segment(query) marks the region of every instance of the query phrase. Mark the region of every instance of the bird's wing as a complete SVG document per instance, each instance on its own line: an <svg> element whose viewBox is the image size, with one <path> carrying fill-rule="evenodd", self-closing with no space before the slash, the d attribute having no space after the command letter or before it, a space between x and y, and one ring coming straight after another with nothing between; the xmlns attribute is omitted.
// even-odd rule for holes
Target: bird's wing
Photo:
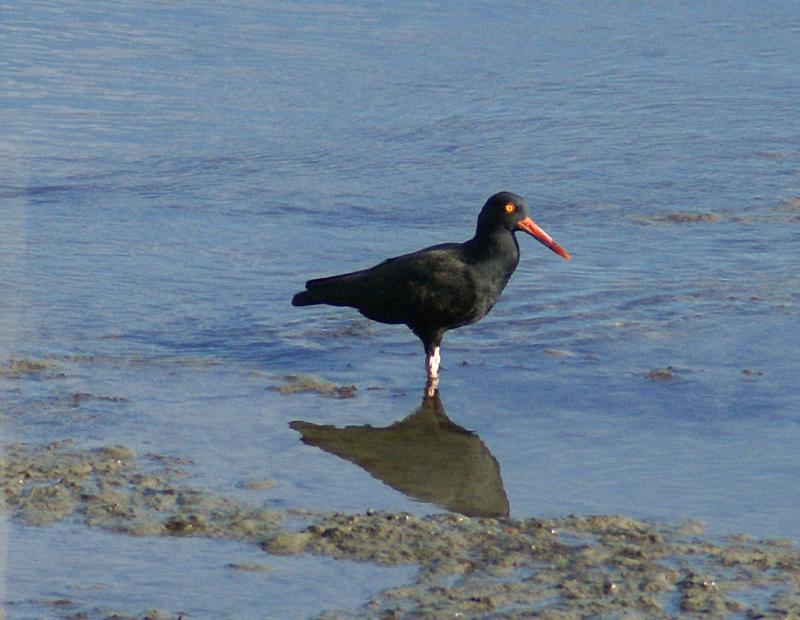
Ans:
<svg viewBox="0 0 800 620"><path fill-rule="evenodd" d="M476 288L471 270L464 259L459 245L438 246L388 260L355 276L351 281L352 305L369 318L387 323L405 323L412 326L427 323L448 326L463 322L463 318L474 306Z"/></svg>

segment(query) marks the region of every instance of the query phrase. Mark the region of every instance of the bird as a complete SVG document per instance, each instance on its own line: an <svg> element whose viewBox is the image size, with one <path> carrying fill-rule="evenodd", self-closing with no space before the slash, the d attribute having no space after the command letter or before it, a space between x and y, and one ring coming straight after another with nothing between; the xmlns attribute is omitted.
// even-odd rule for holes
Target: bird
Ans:
<svg viewBox="0 0 800 620"><path fill-rule="evenodd" d="M308 280L304 290L293 295L292 306L305 306L323 304L356 308L367 319L389 324L406 324L422 342L425 351L426 389L430 395L438 387L441 341L446 331L477 322L491 310L519 263L520 253L515 233L522 230L566 260L572 256L530 218L525 200L514 192L502 191L490 196L480 211L474 236L463 243L444 243L385 260L373 267L339 275Z"/></svg>

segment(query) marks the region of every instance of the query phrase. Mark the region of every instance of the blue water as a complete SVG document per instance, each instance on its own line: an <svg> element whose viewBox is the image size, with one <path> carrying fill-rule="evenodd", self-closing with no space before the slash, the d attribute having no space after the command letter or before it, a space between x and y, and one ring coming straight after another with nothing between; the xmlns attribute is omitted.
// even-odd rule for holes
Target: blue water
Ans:
<svg viewBox="0 0 800 620"><path fill-rule="evenodd" d="M34 1L0 7L0 120L0 360L50 358L63 376L52 379L0 379L4 409L0 427L5 440L41 441L72 436L83 444L120 443L141 450L189 456L199 485L276 506L359 511L372 507L428 513L440 509L394 492L352 464L299 442L289 421L387 426L418 407L424 379L422 347L405 328L365 324L356 313L338 309L293 309L288 302L306 278L351 270L430 244L468 239L483 200L502 188L525 195L534 219L574 255L567 263L526 237L519 269L489 318L444 337L441 398L452 421L477 433L498 461L513 516L609 512L663 520L700 519L711 532L800 539L798 303L800 299L800 6L791 2L701 4L557 4L493 3L376 6L370 3L118 2L106 5ZM360 595L342 587L340 599L315 602L316 583L302 567L287 590L287 572L235 576L253 586L232 590L204 562L220 546L198 541L124 539L132 572L79 597L102 608L109 588L119 607L138 612L144 597L169 610L189 607L178 586L144 577L180 543L193 582L220 592L193 607L195 616L261 617L277 598L280 617L303 617L324 607L357 606ZM8 616L31 614L20 602L65 593L48 528L22 530L9 523L5 572ZM360 389L353 400L281 395L267 388L290 372L312 373ZM89 560L107 557L106 537L77 526L59 529L59 539ZM74 392L126 398L127 402L90 401L68 416L53 403ZM274 478L278 488L260 494L236 489L237 481ZM672 366L672 380L651 380L647 372ZM324 582L327 567L320 561L312 573Z"/></svg>

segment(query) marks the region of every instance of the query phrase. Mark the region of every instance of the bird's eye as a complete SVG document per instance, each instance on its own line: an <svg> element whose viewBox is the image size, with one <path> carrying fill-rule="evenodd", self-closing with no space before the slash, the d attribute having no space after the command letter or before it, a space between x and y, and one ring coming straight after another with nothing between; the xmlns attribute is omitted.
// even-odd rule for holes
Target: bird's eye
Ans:
<svg viewBox="0 0 800 620"><path fill-rule="evenodd" d="M516 208L516 206L512 203L508 203L505 205L505 209L506 213L510 214L515 212Z"/></svg>

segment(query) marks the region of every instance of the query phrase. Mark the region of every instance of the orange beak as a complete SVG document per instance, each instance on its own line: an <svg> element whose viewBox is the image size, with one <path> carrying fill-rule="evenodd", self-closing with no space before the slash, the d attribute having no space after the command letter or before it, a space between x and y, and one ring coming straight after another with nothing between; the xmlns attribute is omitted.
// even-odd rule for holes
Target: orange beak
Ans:
<svg viewBox="0 0 800 620"><path fill-rule="evenodd" d="M570 254L564 249L529 217L525 217L524 219L517 222L517 228L529 234L556 253L569 261L571 258Z"/></svg>

